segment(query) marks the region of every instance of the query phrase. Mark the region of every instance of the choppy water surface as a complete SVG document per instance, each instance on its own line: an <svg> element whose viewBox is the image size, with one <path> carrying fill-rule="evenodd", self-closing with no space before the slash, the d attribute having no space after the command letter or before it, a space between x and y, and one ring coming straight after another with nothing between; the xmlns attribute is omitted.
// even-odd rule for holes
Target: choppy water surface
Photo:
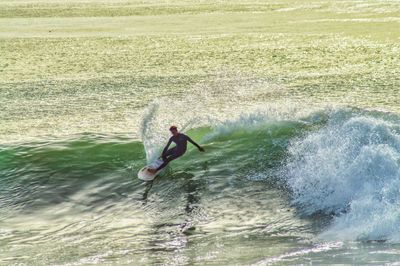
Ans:
<svg viewBox="0 0 400 266"><path fill-rule="evenodd" d="M0 264L79 265L96 264L185 265L354 264L381 264L398 262L400 253L400 196L399 37L399 3L395 1L346 1L218 2L86 1L3 1L0 5L0 234ZM184 157L176 161L156 180L146 183L137 179L136 174L139 169L158 155L168 137L167 128L174 123L206 148L205 154L191 148Z"/></svg>

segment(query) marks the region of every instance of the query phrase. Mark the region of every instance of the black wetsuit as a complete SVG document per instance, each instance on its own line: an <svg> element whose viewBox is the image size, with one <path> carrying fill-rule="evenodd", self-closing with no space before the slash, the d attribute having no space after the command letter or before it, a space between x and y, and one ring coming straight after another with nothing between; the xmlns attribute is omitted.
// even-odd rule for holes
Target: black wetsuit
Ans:
<svg viewBox="0 0 400 266"><path fill-rule="evenodd" d="M189 137L184 134L180 133L176 136L172 136L169 140L167 144L162 153L163 164L158 167L157 171L163 168L171 161L183 155L186 151L187 147L187 143L188 141L200 149L200 146L196 143ZM173 141L177 145L169 150L168 148Z"/></svg>

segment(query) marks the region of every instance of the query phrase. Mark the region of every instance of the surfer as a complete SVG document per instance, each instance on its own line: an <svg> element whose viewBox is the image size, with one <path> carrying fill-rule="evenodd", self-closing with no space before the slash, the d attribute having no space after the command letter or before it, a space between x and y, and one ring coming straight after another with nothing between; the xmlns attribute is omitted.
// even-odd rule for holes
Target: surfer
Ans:
<svg viewBox="0 0 400 266"><path fill-rule="evenodd" d="M190 137L184 134L179 132L176 126L171 126L169 129L172 135L164 149L161 156L163 160L163 164L162 164L157 168L152 168L154 169L149 168L148 171L151 173L155 173L163 168L171 161L183 155L186 151L187 147L187 143L188 141L198 148L200 152L204 152L204 149L190 138ZM170 145L173 141L176 145L176 146L170 149L168 149Z"/></svg>

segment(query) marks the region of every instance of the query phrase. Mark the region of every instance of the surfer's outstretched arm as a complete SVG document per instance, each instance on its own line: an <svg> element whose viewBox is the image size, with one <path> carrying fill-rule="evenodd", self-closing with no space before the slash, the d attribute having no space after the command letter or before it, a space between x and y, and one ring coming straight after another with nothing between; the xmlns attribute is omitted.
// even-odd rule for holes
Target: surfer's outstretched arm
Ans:
<svg viewBox="0 0 400 266"><path fill-rule="evenodd" d="M203 148L194 141L189 137L187 137L187 140L195 146L201 151L204 152L204 148Z"/></svg>

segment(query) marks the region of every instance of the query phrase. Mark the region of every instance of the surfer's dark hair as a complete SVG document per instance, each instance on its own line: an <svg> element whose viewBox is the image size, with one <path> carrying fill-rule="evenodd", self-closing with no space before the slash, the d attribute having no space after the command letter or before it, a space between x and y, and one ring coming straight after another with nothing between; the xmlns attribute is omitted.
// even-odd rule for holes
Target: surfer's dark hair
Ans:
<svg viewBox="0 0 400 266"><path fill-rule="evenodd" d="M173 125L173 127L172 125L169 129L170 131L175 130L177 130L177 127Z"/></svg>

